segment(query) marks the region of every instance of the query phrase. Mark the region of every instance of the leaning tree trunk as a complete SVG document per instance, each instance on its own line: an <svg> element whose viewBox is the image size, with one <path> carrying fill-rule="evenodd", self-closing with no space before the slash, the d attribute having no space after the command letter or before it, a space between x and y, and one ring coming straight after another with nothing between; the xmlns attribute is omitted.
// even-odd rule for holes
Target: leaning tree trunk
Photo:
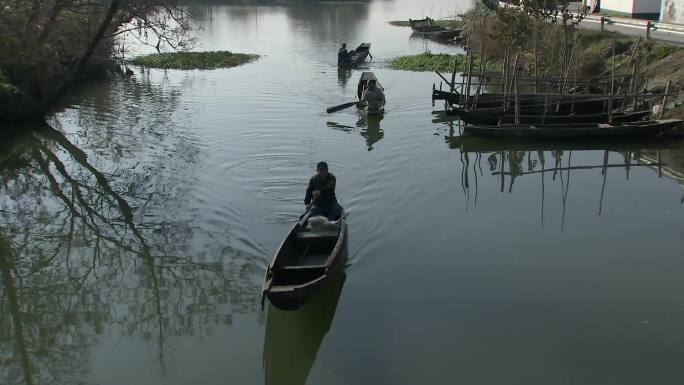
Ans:
<svg viewBox="0 0 684 385"><path fill-rule="evenodd" d="M87 63L91 57L110 25L113 18L120 8L121 0L113 0L98 29L96 33L93 37L78 64L67 78L50 94L41 100L39 107L41 113L45 114L50 111L69 90L78 76L85 68Z"/></svg>

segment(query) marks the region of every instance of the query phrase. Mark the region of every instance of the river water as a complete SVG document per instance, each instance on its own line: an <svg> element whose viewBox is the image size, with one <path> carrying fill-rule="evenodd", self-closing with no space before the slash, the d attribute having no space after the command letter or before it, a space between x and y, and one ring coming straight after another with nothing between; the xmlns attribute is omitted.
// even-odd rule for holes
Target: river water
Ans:
<svg viewBox="0 0 684 385"><path fill-rule="evenodd" d="M192 6L200 49L224 49L263 55L258 61L237 68L203 71L134 70L133 77L84 86L36 134L3 140L0 159L0 384L582 384L681 384L684 373L684 151L682 144L658 140L636 142L502 142L460 138L458 124L436 113L429 96L436 74L388 70L387 61L397 55L430 51L456 52L457 48L412 37L410 29L390 26L386 21L428 15L438 18L465 11L471 2L378 0L367 2L332 2L212 4ZM284 312L259 304L262 278L273 252L303 208L304 189L319 160L327 161L338 182L337 195L349 214L349 253L345 273L298 312ZM337 71L336 51L343 41L350 46L371 41L373 60L364 66L375 73L387 92L387 111L381 120L366 120L350 109L327 115L325 108L352 100L361 70Z"/></svg>

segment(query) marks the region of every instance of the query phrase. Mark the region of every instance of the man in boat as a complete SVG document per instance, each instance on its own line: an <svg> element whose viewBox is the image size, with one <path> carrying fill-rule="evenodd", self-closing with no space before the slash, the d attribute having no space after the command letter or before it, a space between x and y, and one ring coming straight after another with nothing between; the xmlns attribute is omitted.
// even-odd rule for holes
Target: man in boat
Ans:
<svg viewBox="0 0 684 385"><path fill-rule="evenodd" d="M385 101L385 96L382 90L378 86L377 88L376 80L372 79L368 81L368 85L363 92L361 101L367 103L369 111L378 111L384 105Z"/></svg>
<svg viewBox="0 0 684 385"><path fill-rule="evenodd" d="M335 193L336 179L334 175L328 172L328 166L326 162L319 162L317 165L317 174L311 177L307 188L304 202L307 205L311 204L310 213L310 217L321 215L327 217L331 222L340 218L343 210L336 198Z"/></svg>
<svg viewBox="0 0 684 385"><path fill-rule="evenodd" d="M339 49L338 56L338 64L347 63L349 60L349 53L346 48L346 43L343 43L341 48Z"/></svg>

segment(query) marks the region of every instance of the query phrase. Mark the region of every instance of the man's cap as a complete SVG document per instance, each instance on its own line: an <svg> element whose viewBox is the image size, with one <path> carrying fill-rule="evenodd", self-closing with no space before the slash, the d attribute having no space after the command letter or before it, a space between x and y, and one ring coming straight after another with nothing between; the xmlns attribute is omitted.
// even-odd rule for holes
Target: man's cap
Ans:
<svg viewBox="0 0 684 385"><path fill-rule="evenodd" d="M316 169L319 170L328 170L328 166L326 162L325 162L322 161L318 163Z"/></svg>

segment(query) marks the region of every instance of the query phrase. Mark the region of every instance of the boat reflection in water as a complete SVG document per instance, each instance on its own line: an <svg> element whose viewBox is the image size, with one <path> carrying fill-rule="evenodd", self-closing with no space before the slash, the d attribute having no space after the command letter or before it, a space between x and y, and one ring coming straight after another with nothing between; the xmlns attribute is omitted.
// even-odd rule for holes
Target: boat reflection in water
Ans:
<svg viewBox="0 0 684 385"><path fill-rule="evenodd" d="M356 125L361 128L361 135L366 138L367 145L369 151L373 150L374 144L384 137L384 133L380 127L380 122L384 116L384 111L379 114L371 114L361 115Z"/></svg>
<svg viewBox="0 0 684 385"><path fill-rule="evenodd" d="M351 68L345 67L338 67L337 72L338 70L338 81L339 85L343 88L345 88L351 76L353 71Z"/></svg>
<svg viewBox="0 0 684 385"><path fill-rule="evenodd" d="M281 311L271 304L268 305L268 311L263 352L263 366L265 374L265 384L305 384L325 335L330 329L337 305L347 274L343 271L338 274L328 285L301 308L296 311Z"/></svg>
<svg viewBox="0 0 684 385"><path fill-rule="evenodd" d="M380 126L380 121L384 118L384 113L376 114L375 115L359 114L359 120L356 122L355 127L341 124L334 122L327 122L327 126L333 129L350 133L355 132L359 132L366 140L367 147L368 151L373 150L376 143L384 137L384 133Z"/></svg>

